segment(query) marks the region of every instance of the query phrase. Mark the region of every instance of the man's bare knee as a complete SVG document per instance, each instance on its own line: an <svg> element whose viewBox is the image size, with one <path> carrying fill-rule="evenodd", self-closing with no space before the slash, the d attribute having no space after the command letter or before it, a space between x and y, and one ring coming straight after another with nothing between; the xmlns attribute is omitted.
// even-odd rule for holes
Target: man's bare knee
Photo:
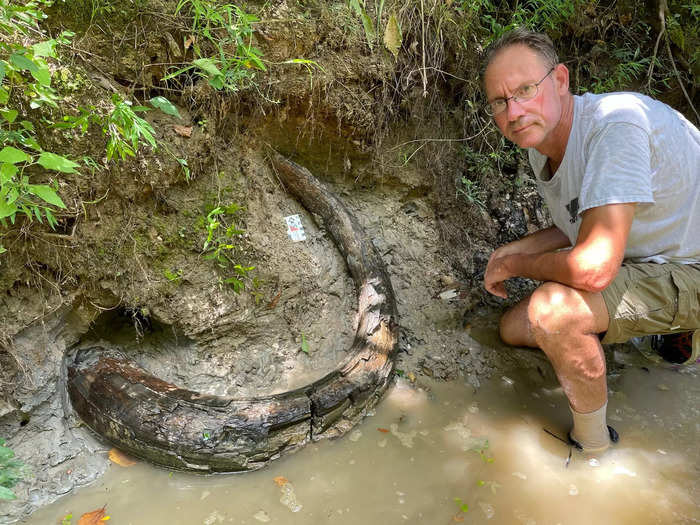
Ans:
<svg viewBox="0 0 700 525"><path fill-rule="evenodd" d="M533 292L528 305L527 317L536 339L560 335L576 330L581 313L569 287L553 282L548 282L543 284Z"/></svg>
<svg viewBox="0 0 700 525"><path fill-rule="evenodd" d="M582 291L554 282L545 282L531 296L528 306L527 317L535 338L539 342L543 338L582 334L598 333L607 329L607 312L601 295Z"/></svg>

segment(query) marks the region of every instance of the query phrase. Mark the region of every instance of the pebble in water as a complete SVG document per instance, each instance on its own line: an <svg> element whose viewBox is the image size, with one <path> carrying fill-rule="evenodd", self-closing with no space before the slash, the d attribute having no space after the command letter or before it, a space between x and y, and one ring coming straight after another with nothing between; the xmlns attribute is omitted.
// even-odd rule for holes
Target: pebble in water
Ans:
<svg viewBox="0 0 700 525"><path fill-rule="evenodd" d="M490 503L486 502L478 502L478 504L487 519L492 519L495 515L495 510L494 506Z"/></svg>
<svg viewBox="0 0 700 525"><path fill-rule="evenodd" d="M203 521L204 525L213 525L216 523L223 523L224 520L224 516L217 511L215 510Z"/></svg>
<svg viewBox="0 0 700 525"><path fill-rule="evenodd" d="M303 507L298 501L291 483L288 482L280 487L282 494L280 502L287 507L293 512L299 512Z"/></svg>
<svg viewBox="0 0 700 525"><path fill-rule="evenodd" d="M402 445L408 448L413 448L413 441L418 431L413 430L409 432L405 433L398 430L398 424L391 424L390 427L391 433L398 438Z"/></svg>
<svg viewBox="0 0 700 525"><path fill-rule="evenodd" d="M444 431L456 431L462 443L462 447L463 451L478 450L485 450L488 446L488 442L485 438L472 436L471 430L462 422L453 422L444 427Z"/></svg>
<svg viewBox="0 0 700 525"><path fill-rule="evenodd" d="M271 520L268 514L263 510L259 510L257 513L255 513L253 517L258 521L267 523L271 521Z"/></svg>

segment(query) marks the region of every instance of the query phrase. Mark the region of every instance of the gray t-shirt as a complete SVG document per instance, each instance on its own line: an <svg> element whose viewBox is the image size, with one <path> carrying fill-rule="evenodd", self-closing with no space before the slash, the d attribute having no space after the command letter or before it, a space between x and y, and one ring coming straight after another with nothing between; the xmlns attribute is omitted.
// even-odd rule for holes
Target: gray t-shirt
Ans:
<svg viewBox="0 0 700 525"><path fill-rule="evenodd" d="M625 260L637 262L657 262L700 263L700 132L678 112L665 104L638 93L609 93L611 94L574 96L573 124L562 163L555 174L548 180L547 157L532 149L528 150L530 163L535 173L538 187L550 211L555 225L565 233L573 245L577 239L583 210L608 204L637 202L637 206L625 253Z"/></svg>

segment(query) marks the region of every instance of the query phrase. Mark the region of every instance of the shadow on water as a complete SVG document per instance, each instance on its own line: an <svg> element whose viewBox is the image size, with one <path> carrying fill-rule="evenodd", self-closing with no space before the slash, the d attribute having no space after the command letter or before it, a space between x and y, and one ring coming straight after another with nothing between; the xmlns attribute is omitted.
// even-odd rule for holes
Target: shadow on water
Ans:
<svg viewBox="0 0 700 525"><path fill-rule="evenodd" d="M114 525L207 524L398 524L403 523L448 524L462 522L473 524L672 524L700 522L700 450L696 444L700 423L698 368L673 369L626 367L610 381L609 420L621 434L620 444L600 457L590 458L574 451L567 467L570 448L542 429L564 437L569 425L567 402L558 384L517 370L484 383L478 391L460 382L411 384L401 379L393 386L375 413L341 439L313 444L252 474L205 477L157 469L141 463L127 469L114 464L102 480L34 514L25 524L59 523L63 516L72 512L74 524L80 514L105 505Z"/></svg>

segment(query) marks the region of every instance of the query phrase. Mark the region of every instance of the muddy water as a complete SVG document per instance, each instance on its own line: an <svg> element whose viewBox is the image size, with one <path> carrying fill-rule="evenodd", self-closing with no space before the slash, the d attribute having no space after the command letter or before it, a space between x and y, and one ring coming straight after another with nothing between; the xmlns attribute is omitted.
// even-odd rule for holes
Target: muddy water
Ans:
<svg viewBox="0 0 700 525"><path fill-rule="evenodd" d="M396 524L405 523L446 524L461 522L473 524L671 524L700 522L700 449L696 443L700 430L698 369L675 370L656 368L627 367L611 379L610 420L620 433L621 441L614 449L596 459L574 452L567 467L570 448L545 432L544 428L563 437L568 425L567 402L560 389L533 374L510 373L492 380L476 391L462 383L426 383L418 387L399 379L372 416L340 440L320 442L272 463L268 468L250 474L204 477L153 468L143 464L125 468L114 465L103 479L34 514L25 524L54 524L70 512L75 517L106 504L113 525L208 524Z"/></svg>

